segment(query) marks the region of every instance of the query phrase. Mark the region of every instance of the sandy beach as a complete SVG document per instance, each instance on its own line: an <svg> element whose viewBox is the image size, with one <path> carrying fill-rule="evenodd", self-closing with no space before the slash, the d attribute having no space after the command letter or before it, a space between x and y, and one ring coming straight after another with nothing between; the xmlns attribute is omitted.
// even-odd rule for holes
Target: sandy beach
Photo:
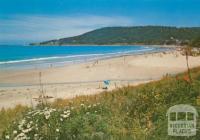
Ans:
<svg viewBox="0 0 200 140"><path fill-rule="evenodd" d="M18 104L27 105L29 106L38 104L38 98L41 94L40 90L43 90L44 95L49 97L49 101L61 98L72 98L76 96L82 95L86 95L97 94L105 90L103 82L105 80L110 80L110 85L108 86L108 90L112 90L119 87L130 85L134 85L160 79L167 74L175 74L187 70L187 68L185 56L181 55L178 50L173 50L173 51L148 54L125 56L92 62L77 64L61 67L54 67L43 69L22 70L18 71L0 71L0 108L5 107L3 108L13 107ZM200 66L200 56L196 57L190 56L189 59L190 68ZM42 84L40 87L40 79ZM1 86L6 85L10 87ZM40 78L40 72L41 74L41 79Z"/></svg>

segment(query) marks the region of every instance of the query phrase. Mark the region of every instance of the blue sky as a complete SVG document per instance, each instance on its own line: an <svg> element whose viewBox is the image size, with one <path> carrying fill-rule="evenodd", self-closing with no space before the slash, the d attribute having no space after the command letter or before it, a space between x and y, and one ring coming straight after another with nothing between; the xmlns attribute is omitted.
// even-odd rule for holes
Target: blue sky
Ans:
<svg viewBox="0 0 200 140"><path fill-rule="evenodd" d="M20 44L40 41L71 36L78 35L94 29L109 26L127 26L150 25L157 25L176 26L180 27L185 26L200 26L200 0L0 0L0 44L13 44L17 43Z"/></svg>

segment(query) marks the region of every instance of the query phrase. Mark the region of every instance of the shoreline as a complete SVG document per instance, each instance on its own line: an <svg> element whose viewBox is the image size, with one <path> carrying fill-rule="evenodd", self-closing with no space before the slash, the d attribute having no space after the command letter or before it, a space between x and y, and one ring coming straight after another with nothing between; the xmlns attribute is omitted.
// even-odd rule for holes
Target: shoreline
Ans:
<svg viewBox="0 0 200 140"><path fill-rule="evenodd" d="M65 60L58 62L59 61L46 62L45 61L49 61L48 58L51 59L51 58L62 59L65 57L69 58L68 57L70 56L57 56L47 57L35 58L20 60L13 60L2 63L0 61L0 65L3 65L0 68L2 67L2 69L0 69L0 73L2 71L14 71L40 69L46 69L50 67L61 67L79 64L85 63L98 61L110 59L119 57L135 55L139 55L157 53L162 52L171 51L179 47L177 46L170 47L168 46L159 46L153 45L155 46L141 46L144 47L152 48L152 50L142 50L130 52L125 52L117 53L119 52L114 53L96 54L85 54L85 56L94 55L96 55L97 58L92 59L88 58L83 58L85 59L84 61L78 60ZM31 66L27 65L28 62L32 63ZM34 64L33 62L37 62L37 61L39 62L38 64ZM14 65L21 64L21 66L16 66ZM44 61L45 62L42 62L40 63L40 61ZM11 66L9 66L10 64ZM12 66L13 64L14 66Z"/></svg>
<svg viewBox="0 0 200 140"><path fill-rule="evenodd" d="M41 88L39 75L40 71L42 74L41 78L41 82L45 96L51 97L47 100L50 102L60 98L71 98L82 95L91 95L100 93L103 91L105 91L103 81L106 80L111 80L110 84L108 87L108 91L125 86L131 85L136 85L152 81L158 80L167 74L171 74L173 75L183 71L187 70L186 62L185 57L181 55L180 51L176 50L172 50L170 51L153 53L149 54L144 54L125 56L116 57L103 60L99 60L98 63L93 62L89 62L67 66L61 67L56 67L44 69L29 70L0 72L0 84L6 84L11 85L18 84L19 86L0 87L0 108L4 107L5 108L13 107L19 104L30 106L33 105L35 106L38 102L37 100L41 94ZM189 59L189 63L191 68L195 67L200 66L200 56L196 57L190 56ZM20 86L21 85L28 85L26 86Z"/></svg>
<svg viewBox="0 0 200 140"><path fill-rule="evenodd" d="M71 44L59 45L31 45L29 44L26 46L39 47L37 46L42 47L46 47L50 46L54 47L52 46L62 47L66 47L71 46L75 47L77 46L81 47L90 46L95 46L93 47L98 46L103 46L101 47L108 46L113 46L117 47L124 46L131 46L129 47L134 46L132 47L141 46L147 47L160 48L181 48L185 46L177 45L155 45L151 44L153 45L141 44L111 44L105 45L89 44L73 44L69 45Z"/></svg>
<svg viewBox="0 0 200 140"><path fill-rule="evenodd" d="M62 46L60 47L65 46L149 46L153 47L151 46L156 47L181 47L183 46L171 45L160 45L150 44L152 45L144 44L106 44L108 45L104 44L103 45L93 44L71 44L57 45L50 45L52 44L46 45L33 45L27 44L27 46L34 46L32 47L36 46L34 47L41 46L59 46L57 47Z"/></svg>

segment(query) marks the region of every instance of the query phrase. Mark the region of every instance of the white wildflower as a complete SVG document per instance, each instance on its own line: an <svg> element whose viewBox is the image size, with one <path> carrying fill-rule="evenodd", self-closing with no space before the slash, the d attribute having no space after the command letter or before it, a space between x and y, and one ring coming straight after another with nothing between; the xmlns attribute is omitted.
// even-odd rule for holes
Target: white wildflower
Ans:
<svg viewBox="0 0 200 140"><path fill-rule="evenodd" d="M18 129L20 130L24 129L22 127L24 126L20 124L19 126L18 124Z"/></svg>
<svg viewBox="0 0 200 140"><path fill-rule="evenodd" d="M30 128L32 126L29 124L27 124L27 128Z"/></svg>
<svg viewBox="0 0 200 140"><path fill-rule="evenodd" d="M27 113L29 115L33 113L33 111L31 111Z"/></svg>
<svg viewBox="0 0 200 140"><path fill-rule="evenodd" d="M55 109L51 109L52 112L55 112L57 110Z"/></svg>
<svg viewBox="0 0 200 140"><path fill-rule="evenodd" d="M22 132L22 133L19 134L19 137L22 137L26 135Z"/></svg>
<svg viewBox="0 0 200 140"><path fill-rule="evenodd" d="M65 113L63 114L67 114L71 112L70 110L68 110L63 112Z"/></svg>
<svg viewBox="0 0 200 140"><path fill-rule="evenodd" d="M24 118L21 122L21 124L24 124L26 121Z"/></svg>
<svg viewBox="0 0 200 140"><path fill-rule="evenodd" d="M46 119L49 119L50 117L50 112L49 111L45 111L44 114Z"/></svg>
<svg viewBox="0 0 200 140"><path fill-rule="evenodd" d="M5 136L6 139L10 139L10 136L8 135Z"/></svg>
<svg viewBox="0 0 200 140"><path fill-rule="evenodd" d="M34 137L37 137L38 135L39 134L34 134Z"/></svg>
<svg viewBox="0 0 200 140"><path fill-rule="evenodd" d="M59 129L56 129L56 132L59 132Z"/></svg>
<svg viewBox="0 0 200 140"><path fill-rule="evenodd" d="M17 131L15 130L14 129L13 134L17 134Z"/></svg>
<svg viewBox="0 0 200 140"><path fill-rule="evenodd" d="M26 140L31 138L29 137L28 137L23 133L21 133L15 137L14 140Z"/></svg>
<svg viewBox="0 0 200 140"><path fill-rule="evenodd" d="M67 118L69 116L67 115L63 115L63 118Z"/></svg>
<svg viewBox="0 0 200 140"><path fill-rule="evenodd" d="M50 115L46 115L45 118L47 121L49 119Z"/></svg>
<svg viewBox="0 0 200 140"><path fill-rule="evenodd" d="M61 114L60 116L64 118L68 118L70 115L70 113L66 113L68 114Z"/></svg>
<svg viewBox="0 0 200 140"><path fill-rule="evenodd" d="M24 133L27 133L31 131L33 129L31 128L27 129L21 131Z"/></svg>
<svg viewBox="0 0 200 140"><path fill-rule="evenodd" d="M45 114L43 112L39 112L39 115Z"/></svg>
<svg viewBox="0 0 200 140"><path fill-rule="evenodd" d="M86 112L87 115L91 114L89 113L91 112Z"/></svg>

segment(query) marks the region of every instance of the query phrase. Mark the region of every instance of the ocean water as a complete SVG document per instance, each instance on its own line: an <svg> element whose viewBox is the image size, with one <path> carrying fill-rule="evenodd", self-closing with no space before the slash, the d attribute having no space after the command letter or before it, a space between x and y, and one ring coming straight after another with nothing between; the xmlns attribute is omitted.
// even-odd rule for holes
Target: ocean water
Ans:
<svg viewBox="0 0 200 140"><path fill-rule="evenodd" d="M6 45L0 45L0 70L26 69L51 67L67 65L77 63L92 61L114 57L125 55L138 54L149 52L163 51L163 48L156 48L144 46L30 46L14 45L10 46Z"/></svg>

